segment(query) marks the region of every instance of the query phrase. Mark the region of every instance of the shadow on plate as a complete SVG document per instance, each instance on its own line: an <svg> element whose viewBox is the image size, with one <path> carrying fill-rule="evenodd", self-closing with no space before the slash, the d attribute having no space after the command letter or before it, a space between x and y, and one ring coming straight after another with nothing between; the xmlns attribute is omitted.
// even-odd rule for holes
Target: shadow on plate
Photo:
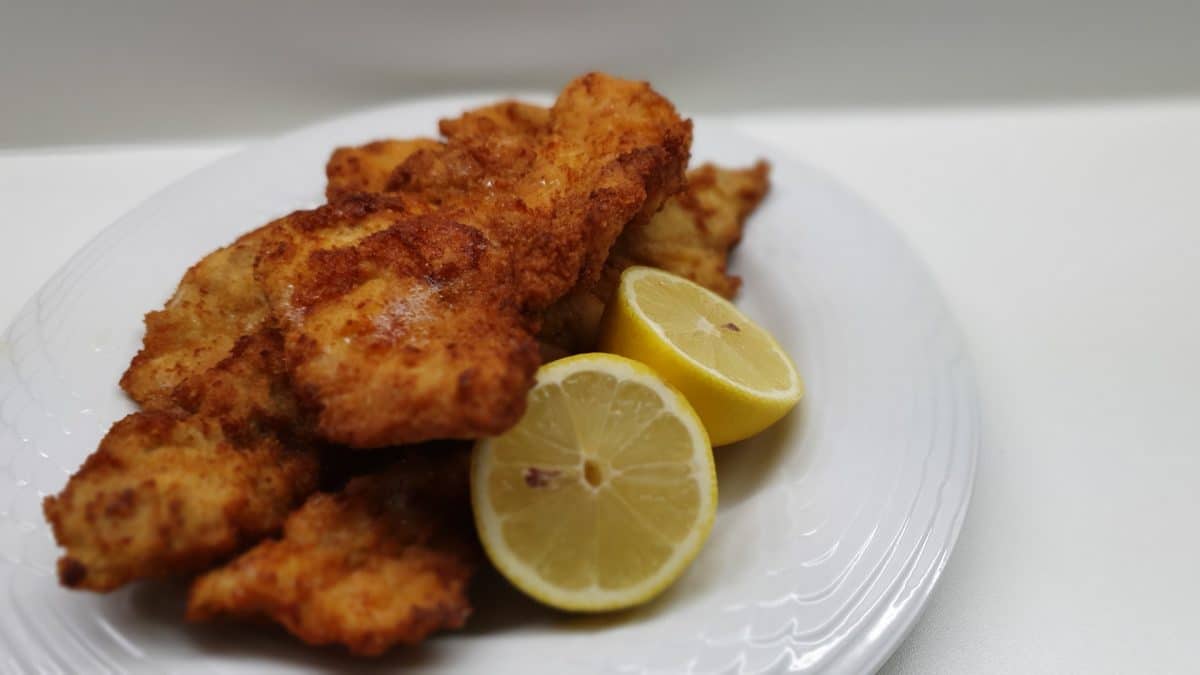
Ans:
<svg viewBox="0 0 1200 675"><path fill-rule="evenodd" d="M540 604L522 593L512 585L492 566L486 563L472 582L470 597L474 610L466 626L458 634L466 636L477 635L487 635L533 627L544 628L558 625L567 615Z"/></svg>
<svg viewBox="0 0 1200 675"><path fill-rule="evenodd" d="M720 509L733 508L750 498L762 488L778 470L785 457L794 452L798 454L803 445L805 406L803 402L789 414L763 432L747 440L713 449L717 467ZM810 452L806 456L794 458L805 468L812 459Z"/></svg>

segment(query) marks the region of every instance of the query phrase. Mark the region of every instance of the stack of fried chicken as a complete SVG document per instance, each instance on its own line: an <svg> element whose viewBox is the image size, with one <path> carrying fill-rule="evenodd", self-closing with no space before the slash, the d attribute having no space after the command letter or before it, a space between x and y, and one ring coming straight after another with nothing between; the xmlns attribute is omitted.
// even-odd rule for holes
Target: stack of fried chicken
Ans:
<svg viewBox="0 0 1200 675"><path fill-rule="evenodd" d="M186 616L199 622L221 616L269 618L310 644L341 644L356 654L373 655L463 625L471 611L467 585L482 561L470 516L467 474L468 440L504 432L519 420L541 361L592 347L603 311L624 268L636 264L660 267L732 297L740 281L726 273L727 256L768 187L765 163L737 171L706 165L687 172L692 124L647 85L593 73L571 81L550 109L507 101L440 122L441 139L387 140L335 151L327 166L327 204L268 222L189 268L164 309L147 314L144 344L119 384L142 409L117 422L59 495L46 498L45 513L64 552L57 569L63 586L105 592L140 579L193 575Z"/></svg>

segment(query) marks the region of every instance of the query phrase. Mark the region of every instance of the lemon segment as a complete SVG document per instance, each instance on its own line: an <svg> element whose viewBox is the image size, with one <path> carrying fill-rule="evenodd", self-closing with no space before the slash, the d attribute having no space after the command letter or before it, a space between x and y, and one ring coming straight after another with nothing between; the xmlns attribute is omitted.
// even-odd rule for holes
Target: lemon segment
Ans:
<svg viewBox="0 0 1200 675"><path fill-rule="evenodd" d="M610 354L582 354L542 366L522 420L506 434L478 442L472 455L471 494L477 529L490 560L513 584L537 600L558 608L576 611L602 611L629 607L651 600L678 578L699 551L711 530L717 503L716 477L711 448L703 426L685 398L644 365Z"/></svg>
<svg viewBox="0 0 1200 675"><path fill-rule="evenodd" d="M622 355L647 364L686 396L701 418L714 446L724 445L753 436L780 419L797 404L803 394L803 383L793 363L774 338L725 299L692 282L654 268L632 267L623 272L615 299L610 304L603 319L600 346L603 351Z"/></svg>

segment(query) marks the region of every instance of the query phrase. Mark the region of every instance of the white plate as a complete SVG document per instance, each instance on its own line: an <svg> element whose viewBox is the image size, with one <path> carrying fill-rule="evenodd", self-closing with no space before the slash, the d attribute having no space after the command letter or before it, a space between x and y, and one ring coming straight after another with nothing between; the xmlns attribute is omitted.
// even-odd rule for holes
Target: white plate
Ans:
<svg viewBox="0 0 1200 675"><path fill-rule="evenodd" d="M757 439L718 450L722 507L711 540L685 578L651 606L613 617L577 618L541 610L492 578L477 585L477 612L466 631L439 637L418 649L398 649L371 667L433 673L695 672L872 671L884 661L918 617L950 553L968 503L978 441L976 396L960 336L926 273L888 224L828 178L714 122L697 121L694 157L738 165L764 155L774 164L772 194L751 222L734 267L746 281L738 304L770 329L793 355L806 379L808 394L797 411ZM182 620L183 584L145 583L104 596L62 590L51 573L57 552L40 512L41 498L60 489L113 421L132 409L115 384L140 342L142 313L160 306L187 267L207 252L270 218L321 202L324 162L332 147L381 137L432 134L435 120L494 97L458 97L397 105L317 124L214 164L169 187L107 229L72 258L23 309L0 349L0 671L279 671L298 668L340 669L355 663L334 649L305 648L273 628L185 625Z"/></svg>

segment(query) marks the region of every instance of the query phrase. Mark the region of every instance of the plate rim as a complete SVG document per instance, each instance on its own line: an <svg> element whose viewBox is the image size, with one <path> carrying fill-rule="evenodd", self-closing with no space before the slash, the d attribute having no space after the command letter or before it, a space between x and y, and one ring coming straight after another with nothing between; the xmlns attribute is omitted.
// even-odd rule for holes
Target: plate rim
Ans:
<svg viewBox="0 0 1200 675"><path fill-rule="evenodd" d="M967 416L974 431L970 445L957 450L967 461L963 471L963 496L944 539L941 557L913 600L890 622L890 626L870 650L862 650L864 629L835 662L861 672L873 672L879 669L908 637L925 611L956 548L973 496L982 441L979 390L968 342L926 260L917 254L901 230L868 200L821 168L810 164L787 147L768 147L763 141L745 133L726 117L697 115L693 119L701 121L705 127L723 127L727 133L738 136L759 147L769 149L771 159L778 158L803 169L826 186L868 213L894 235L896 245L907 257L920 281L940 308L951 339L961 353L961 371L965 384L962 394L966 403ZM218 171L246 155L276 146L284 146L301 137L355 118L408 109L460 109L504 98L544 102L552 99L547 93L532 91L472 90L431 96L408 98L354 110L308 123L276 135L254 139L235 151L187 172L151 193L86 239L38 288L21 306L0 335L0 348L7 349L13 332L22 321L36 312L40 297L77 265L79 260L109 237L120 223L131 217L159 197L205 173ZM0 380L7 378L11 368L0 365Z"/></svg>

